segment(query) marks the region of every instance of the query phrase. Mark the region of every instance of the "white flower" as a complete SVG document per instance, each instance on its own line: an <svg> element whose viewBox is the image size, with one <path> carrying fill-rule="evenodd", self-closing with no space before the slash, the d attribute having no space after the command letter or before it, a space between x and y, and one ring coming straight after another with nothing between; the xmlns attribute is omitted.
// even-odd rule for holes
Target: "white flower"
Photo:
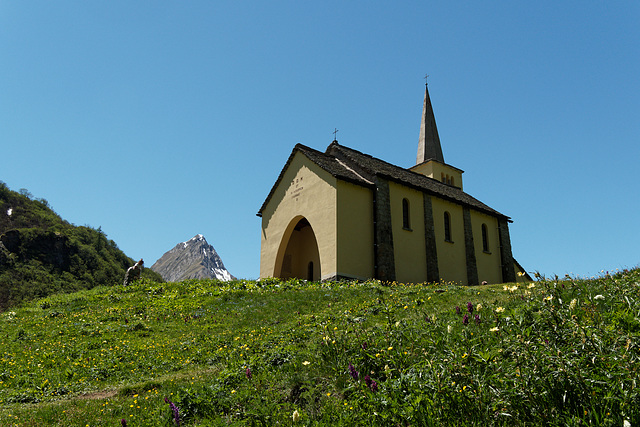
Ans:
<svg viewBox="0 0 640 427"><path fill-rule="evenodd" d="M480 303L476 305L476 310L479 311L482 309L482 304Z"/></svg>
<svg viewBox="0 0 640 427"><path fill-rule="evenodd" d="M576 300L575 298L571 300L569 307L570 310L574 310L577 304L577 298Z"/></svg>
<svg viewBox="0 0 640 427"><path fill-rule="evenodd" d="M491 332L495 332L499 331L499 329L497 326L490 329Z"/></svg>
<svg viewBox="0 0 640 427"><path fill-rule="evenodd" d="M451 327L453 326L449 325L447 327L447 332L450 334L451 333L453 328Z"/></svg>
<svg viewBox="0 0 640 427"><path fill-rule="evenodd" d="M298 422L300 418L300 414L299 414L298 410L294 410L293 414L292 415L293 422L296 423Z"/></svg>
<svg viewBox="0 0 640 427"><path fill-rule="evenodd" d="M599 294L600 295L597 295L593 298L596 300L604 300L605 298L604 296Z"/></svg>
<svg viewBox="0 0 640 427"><path fill-rule="evenodd" d="M503 307L499 307L494 310L498 313L500 313L504 312L504 308Z"/></svg>

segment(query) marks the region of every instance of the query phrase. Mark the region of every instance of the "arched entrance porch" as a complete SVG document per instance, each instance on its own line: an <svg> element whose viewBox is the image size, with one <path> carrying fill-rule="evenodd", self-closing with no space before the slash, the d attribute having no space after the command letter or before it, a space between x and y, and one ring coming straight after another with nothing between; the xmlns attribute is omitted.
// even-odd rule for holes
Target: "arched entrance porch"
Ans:
<svg viewBox="0 0 640 427"><path fill-rule="evenodd" d="M278 250L278 255L276 258L275 276L282 278L298 278L313 281L319 281L321 276L321 269L319 252L316 238L312 227L308 220L304 217L298 216L291 221L284 234Z"/></svg>

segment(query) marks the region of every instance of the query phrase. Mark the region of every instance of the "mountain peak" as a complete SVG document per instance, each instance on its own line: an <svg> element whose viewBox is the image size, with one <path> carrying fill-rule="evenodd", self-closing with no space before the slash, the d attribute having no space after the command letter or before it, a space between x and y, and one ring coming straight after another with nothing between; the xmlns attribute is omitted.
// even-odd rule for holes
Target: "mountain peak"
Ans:
<svg viewBox="0 0 640 427"><path fill-rule="evenodd" d="M198 234L189 240L181 243L185 249L189 244L194 243L202 242L205 244L207 244L207 242L205 238L202 234Z"/></svg>
<svg viewBox="0 0 640 427"><path fill-rule="evenodd" d="M234 278L224 266L224 264L212 245L208 244L205 238L202 234L197 234L196 236L184 242L178 244L172 249L167 252L157 261L151 267L152 270L158 273L167 281L172 282L193 279L205 279L209 278L225 281L233 280Z"/></svg>

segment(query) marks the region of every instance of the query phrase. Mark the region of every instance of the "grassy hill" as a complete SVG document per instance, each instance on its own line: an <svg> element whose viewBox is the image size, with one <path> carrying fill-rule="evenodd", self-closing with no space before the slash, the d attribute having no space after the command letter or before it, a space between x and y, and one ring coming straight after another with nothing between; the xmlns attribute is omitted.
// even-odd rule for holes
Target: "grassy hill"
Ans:
<svg viewBox="0 0 640 427"><path fill-rule="evenodd" d="M345 425L475 425L479 426L558 425L640 425L640 270L636 269L585 280L573 278L542 280L529 284L460 287L449 284L421 285L366 283L307 283L303 281L222 282L201 280L162 284L146 280L129 287L103 287L41 299L0 316L0 425L27 426L164 426L179 425Z"/></svg>
<svg viewBox="0 0 640 427"><path fill-rule="evenodd" d="M4 183L0 182L0 312L23 301L60 292L69 292L116 283L123 280L126 269L135 262L126 255L117 246L113 240L109 240L100 228L96 229L86 226L75 226L64 220L53 211L45 199L35 199L26 189L16 192L9 189ZM161 277L148 268L144 275L154 280L162 281Z"/></svg>

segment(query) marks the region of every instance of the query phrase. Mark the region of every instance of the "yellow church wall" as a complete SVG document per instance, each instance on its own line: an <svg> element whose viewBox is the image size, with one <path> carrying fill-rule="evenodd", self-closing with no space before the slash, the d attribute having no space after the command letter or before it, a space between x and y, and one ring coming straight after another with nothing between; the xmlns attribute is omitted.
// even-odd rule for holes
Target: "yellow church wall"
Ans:
<svg viewBox="0 0 640 427"><path fill-rule="evenodd" d="M425 238L423 193L390 181L389 186L395 267L396 281L406 283L420 283L426 281L427 268ZM409 206L409 229L404 229L403 218L403 199L407 199Z"/></svg>
<svg viewBox="0 0 640 427"><path fill-rule="evenodd" d="M462 206L452 203L434 196L432 202L434 221L434 225L436 236L436 246L438 254L438 266L440 278L445 281L452 281L461 284L467 284L466 256L465 247L464 234L463 211ZM444 212L448 212L450 216L451 234L451 242L445 241Z"/></svg>
<svg viewBox="0 0 640 427"><path fill-rule="evenodd" d="M289 165L284 172L282 178L262 213L260 277L273 277L277 275L281 267L287 243L297 221L303 217L310 223L316 238L319 252L321 278L328 277L335 274L337 263L336 188L337 180L312 162L305 156L298 152L294 156Z"/></svg>
<svg viewBox="0 0 640 427"><path fill-rule="evenodd" d="M498 222L496 218L471 209L470 214L472 227L476 261L479 282L498 283L502 283L502 272L500 264L500 252L498 228ZM487 227L488 249L487 253L483 250L482 227L484 223Z"/></svg>
<svg viewBox="0 0 640 427"><path fill-rule="evenodd" d="M338 242L337 249L337 275L359 279L367 279L375 276L374 265L373 196L371 189L338 180L337 185L337 212L338 216L337 229Z"/></svg>

